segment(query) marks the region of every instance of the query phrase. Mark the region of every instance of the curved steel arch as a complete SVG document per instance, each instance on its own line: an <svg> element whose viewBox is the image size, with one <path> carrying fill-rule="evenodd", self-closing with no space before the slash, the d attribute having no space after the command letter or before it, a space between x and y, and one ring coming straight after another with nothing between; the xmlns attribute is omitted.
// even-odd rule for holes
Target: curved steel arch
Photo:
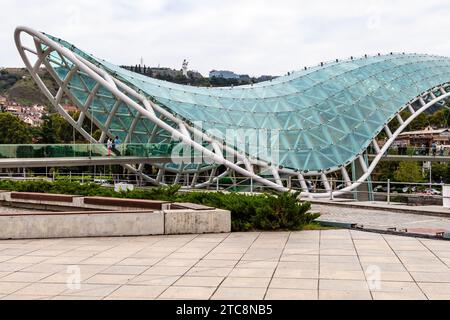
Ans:
<svg viewBox="0 0 450 320"><path fill-rule="evenodd" d="M16 45L26 66L36 83L60 114L70 123L87 139L92 142L99 143L92 136L83 129L81 124L70 117L60 104L63 94L67 94L77 105L82 112L80 116L81 119L90 118L104 133L103 137L112 136L108 129L90 113L86 104L92 100L92 92L96 93L99 88L91 92L85 104L81 104L79 100L75 98L67 86L73 76L79 72L86 74L114 95L118 103L123 103L137 111L139 117L144 117L160 128L172 134L172 139L177 139L199 151L217 163L225 166L236 172L277 190L283 191L286 189L280 185L267 180L246 169L241 168L238 164L226 160L221 153L224 150L218 150L224 146L215 145L215 141L197 129L185 123L154 103L150 101L122 82L112 77L106 72L85 59L75 54L71 51L55 42L43 34L27 27L18 27L15 32ZM52 67L46 60L51 52L57 52L65 63L70 60L70 70L66 75L64 80L59 79ZM37 72L43 63L47 69L53 76L60 86L57 94L54 96L46 86ZM33 38L36 49L31 49L22 45L21 33L26 33ZM214 152L197 143L190 134L199 136L214 146ZM156 116L156 112L168 119L179 127L173 127ZM33 66L27 56L26 51L37 56L37 60ZM249 162L243 154L235 154L244 162ZM157 184L161 182L144 175L146 179ZM130 170L139 173L135 168L128 166ZM219 177L215 177L211 183L215 182ZM227 148L231 153L235 150ZM131 98L137 99L142 105ZM166 170L161 168L160 173Z"/></svg>
<svg viewBox="0 0 450 320"><path fill-rule="evenodd" d="M143 168L127 167L155 184L162 184L161 178L166 171L177 173L177 179L186 172L199 173L210 172L209 180L200 184L193 180L192 187L204 187L217 181L216 172L218 166L223 165L239 174L271 188L281 191L289 191L281 181L280 174L298 178L305 195L311 197L327 197L329 193L309 193L304 177L319 176L327 192L332 190L327 178L328 174L340 171L347 184L337 195L355 190L370 176L386 150L391 146L395 139L420 113L449 96L450 62L448 58L419 55L397 55L366 57L325 64L261 84L231 88L199 88L176 85L131 73L85 53L64 41L25 27L18 27L15 34L16 45L33 79L59 112L89 141L103 142L108 136L114 136L112 125L120 125L125 141L146 136L150 142L159 139L180 140L214 161L215 165L200 166L186 170L184 166L173 168L161 165L157 180L152 179L141 172ZM219 127L228 121L235 121L228 127L261 129L273 126L280 128L283 149L279 148L282 158L279 163L271 164L269 160L254 154L246 154L241 146L222 144L224 138L218 134L208 134L191 124L199 117L204 121L206 106L214 118L218 110L225 119L222 123L214 121L210 125ZM37 72L42 64L60 85L56 95L51 94ZM80 120L76 121L69 116L60 105L63 95L67 95L81 110ZM97 141L81 127L85 118L91 119L102 131L101 140ZM356 161L362 165L364 173L355 183L350 180L346 167ZM369 166L362 156L371 143L379 153ZM373 139L384 129L390 138L381 150ZM26 33L34 39L35 51L22 44L21 33ZM394 119L400 120L401 127L392 134L388 123ZM269 172L274 179L264 178L255 173L256 167ZM412 112L410 119L402 120L399 113L408 107ZM25 52L33 53L38 59L33 65ZM92 111L94 105L104 107L99 116ZM418 101L423 105L416 111L410 106ZM225 153L233 155L237 161L230 161L224 157ZM228 116L237 113L243 118L236 120ZM208 143L209 147L197 142L199 138ZM253 110L243 110L244 106ZM144 127L146 132L138 131Z"/></svg>
<svg viewBox="0 0 450 320"><path fill-rule="evenodd" d="M375 139L372 143L376 152L376 156L369 165L366 164L363 155L358 155L358 158L354 161L360 161L364 167L362 176L357 178L357 180L341 190L337 191L333 191L333 195L337 197L341 196L353 191L366 182L368 178L372 175L376 167L384 156L392 146L395 141L399 136L419 115L425 112L430 108L440 102L450 98L450 82L437 87L433 88L420 96L414 101L404 106L396 115L395 119L399 121L400 125L394 133L391 132L387 123L386 127L386 131L388 131L389 138L381 149L378 145ZM304 195L316 198L326 198L330 197L330 192L323 194L310 194L308 191L304 189ZM400 113L406 109L412 114L405 120L401 117ZM421 104L419 110L414 110L411 105L417 102ZM433 97L427 102L425 102L428 97ZM324 181L326 185L326 177L322 177ZM346 170L345 167L341 167L342 171ZM325 175L334 172L326 172ZM350 182L348 177L346 183ZM437 92L440 96L435 96ZM344 178L346 175L343 171ZM329 188L328 191L332 191Z"/></svg>

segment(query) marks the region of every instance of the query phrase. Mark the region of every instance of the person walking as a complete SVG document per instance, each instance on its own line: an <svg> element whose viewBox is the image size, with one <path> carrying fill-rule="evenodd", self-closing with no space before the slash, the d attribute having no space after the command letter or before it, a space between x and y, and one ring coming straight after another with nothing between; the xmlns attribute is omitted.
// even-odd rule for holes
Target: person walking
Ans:
<svg viewBox="0 0 450 320"><path fill-rule="evenodd" d="M444 156L444 150L445 152L444 145L440 144L442 145L439 145L439 150L438 148L439 154L441 157Z"/></svg>
<svg viewBox="0 0 450 320"><path fill-rule="evenodd" d="M113 149L116 154L116 155L120 156L122 154L117 150L118 146L122 144L121 140L120 140L119 136L116 136L113 142Z"/></svg>
<svg viewBox="0 0 450 320"><path fill-rule="evenodd" d="M435 157L437 153L437 144L434 142L433 142L431 147L432 151L432 155Z"/></svg>
<svg viewBox="0 0 450 320"><path fill-rule="evenodd" d="M113 141L110 139L108 139L107 144L108 152L108 156L111 157L112 153L113 145Z"/></svg>

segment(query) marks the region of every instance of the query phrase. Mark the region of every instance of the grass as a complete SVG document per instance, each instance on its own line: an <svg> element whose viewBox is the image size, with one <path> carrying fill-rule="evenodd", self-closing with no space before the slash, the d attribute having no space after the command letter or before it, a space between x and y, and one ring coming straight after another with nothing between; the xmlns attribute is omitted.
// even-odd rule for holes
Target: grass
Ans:
<svg viewBox="0 0 450 320"><path fill-rule="evenodd" d="M325 226L318 222L313 222L306 225L302 228L302 231L318 231L335 230L339 230L339 228L330 226Z"/></svg>

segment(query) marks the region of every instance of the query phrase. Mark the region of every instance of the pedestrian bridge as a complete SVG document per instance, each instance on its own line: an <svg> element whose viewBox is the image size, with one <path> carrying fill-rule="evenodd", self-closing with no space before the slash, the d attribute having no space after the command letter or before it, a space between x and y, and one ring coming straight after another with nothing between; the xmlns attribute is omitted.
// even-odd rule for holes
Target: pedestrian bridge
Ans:
<svg viewBox="0 0 450 320"><path fill-rule="evenodd" d="M206 188L219 182L223 174L217 165L227 169L226 175L242 177L278 191L290 191L289 187L282 181L283 177L296 180L301 186L304 198L328 198L333 189L332 179L338 177L345 182L344 189L336 190L335 197L360 189L368 181L387 151L404 131L422 114L434 106L443 107L450 96L450 58L420 54L392 53L384 55L353 57L325 62L263 83L229 88L209 88L178 85L131 72L88 53L63 40L26 27L18 27L15 32L15 40L18 51L33 79L57 112L89 142L105 142L108 137L118 136L122 141L139 143L181 141L214 161L215 166L199 166L191 170L195 175L190 188ZM145 178L154 185L163 185L166 173L176 174L175 183L179 182L187 171L184 167L168 165L155 166L158 171L158 179ZM65 111L62 103L67 97L81 113L77 120ZM44 67L57 84L57 88L49 88L37 71ZM320 180L326 193L309 192L308 182ZM89 119L101 132L100 139L96 139L85 129ZM246 138L241 132L252 132L264 137L259 146ZM382 148L376 139L383 131L387 138ZM373 148L377 156L369 160L366 156L368 148ZM208 177L206 181L197 181L200 174Z"/></svg>
<svg viewBox="0 0 450 320"><path fill-rule="evenodd" d="M44 145L35 144L31 145L0 145L0 168L20 168L43 167L58 167L81 166L106 165L123 165L146 164L163 164L172 162L172 154L175 144L123 144L118 146L110 153L105 144L48 144Z"/></svg>

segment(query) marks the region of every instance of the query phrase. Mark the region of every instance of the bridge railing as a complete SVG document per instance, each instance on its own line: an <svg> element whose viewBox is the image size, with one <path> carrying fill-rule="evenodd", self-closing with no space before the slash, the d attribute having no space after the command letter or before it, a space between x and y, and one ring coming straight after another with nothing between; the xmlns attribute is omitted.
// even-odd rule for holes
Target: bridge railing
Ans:
<svg viewBox="0 0 450 320"><path fill-rule="evenodd" d="M446 197L442 194L444 183L430 182L418 182L414 183L387 181L374 181L362 183L358 189L342 193L343 188L348 184L344 181L332 179L329 181L334 191L329 190L318 180L307 180L308 192L319 193L327 196L322 200L351 201L357 200L390 203L399 203L414 206L421 206L428 205L441 206ZM80 173L75 172L67 173L59 173L55 171L46 174L30 173L25 172L19 173L0 174L0 179L11 180L43 180L56 181L60 180L84 183L96 183L113 187L115 183L123 182L133 184L139 187L153 187L146 184L142 177L136 174L113 174L105 167L97 167L97 171ZM247 177L223 177L201 190L244 193L259 193L269 192L273 190ZM206 182L210 179L209 175L185 174L177 183L186 191L190 191L194 180L198 183ZM302 191L299 181L293 178L281 177L283 185L294 191ZM177 175L172 173L165 173L162 182L170 185L175 183ZM146 174L156 180L157 173L150 172ZM266 177L273 182L277 182L273 178ZM341 192L338 197L335 195L337 191ZM309 199L305 193L304 198Z"/></svg>
<svg viewBox="0 0 450 320"><path fill-rule="evenodd" d="M390 155L393 156L395 155L404 156L450 156L450 146L437 146L436 148L428 147L410 147L394 146L390 148L386 154L386 156ZM368 152L370 156L371 155L376 155L374 148L369 148Z"/></svg>
<svg viewBox="0 0 450 320"><path fill-rule="evenodd" d="M40 158L60 158L83 157L102 157L113 156L136 157L170 157L174 148L175 144L124 144L116 145L110 153L106 144L31 144L29 145L0 145L0 158L6 159L17 158L21 159Z"/></svg>

